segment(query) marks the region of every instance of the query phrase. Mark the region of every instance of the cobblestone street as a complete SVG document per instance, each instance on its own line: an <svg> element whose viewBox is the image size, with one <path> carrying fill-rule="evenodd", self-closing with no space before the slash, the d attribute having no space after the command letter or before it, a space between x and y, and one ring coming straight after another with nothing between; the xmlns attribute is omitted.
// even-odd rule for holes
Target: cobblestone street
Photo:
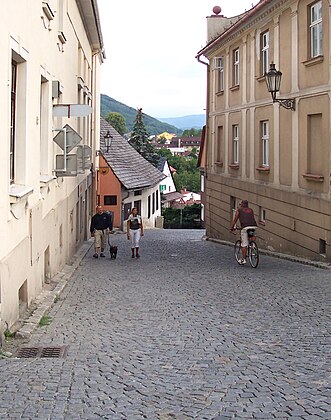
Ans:
<svg viewBox="0 0 331 420"><path fill-rule="evenodd" d="M331 419L331 271L262 255L258 269L236 265L231 247L201 240L204 231L147 230L141 242L141 259L131 259L130 245L124 234L113 235L113 241L119 248L117 260L92 258L92 247L49 312L52 321L48 326L38 327L26 345L68 345L68 352L64 358L0 359L0 419L87 419L134 420L237 419ZM20 346L20 340L15 339L14 346Z"/></svg>

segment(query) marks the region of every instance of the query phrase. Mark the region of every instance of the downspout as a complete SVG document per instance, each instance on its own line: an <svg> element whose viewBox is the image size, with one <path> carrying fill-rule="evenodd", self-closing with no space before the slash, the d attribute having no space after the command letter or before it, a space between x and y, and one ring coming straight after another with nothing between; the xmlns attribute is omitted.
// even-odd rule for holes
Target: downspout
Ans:
<svg viewBox="0 0 331 420"><path fill-rule="evenodd" d="M209 105L210 85L210 65L209 63L202 60L201 59L201 55L203 55L199 53L196 57L196 58L198 62L207 66L207 80L206 99L206 126L205 143L205 147L207 147L207 145L208 141L206 141L208 137L209 131ZM206 155L206 166L205 171L207 174L208 158L208 152Z"/></svg>
<svg viewBox="0 0 331 420"><path fill-rule="evenodd" d="M91 117L90 132L91 143L92 142L94 130L95 122L94 102L95 98L94 97L95 85L96 81L94 79L94 69L96 65L95 62L96 56L104 53L104 47L91 54L92 56L91 79L91 106L93 110ZM90 205L90 217L94 214L97 201L97 193L96 195L98 185L97 184L95 164L97 145L92 143L91 146L93 146L92 151L93 161L91 166L92 182L92 197Z"/></svg>
<svg viewBox="0 0 331 420"><path fill-rule="evenodd" d="M208 146L209 124L209 107L210 97L209 99L210 91L210 66L209 62L202 61L201 58L201 54L197 54L196 58L199 63L204 64L207 68L207 79L206 100L206 124L205 129L204 148L206 151L206 156L204 172L204 176L207 181L208 178L207 172L208 166L208 155L207 150ZM205 181L204 194L203 192L204 198L204 202L205 208L207 211L206 206L206 183ZM205 222L206 214L204 217L203 225L205 228L206 220ZM210 213L210 209L208 209L209 214ZM201 216L200 214L200 218L201 220Z"/></svg>
<svg viewBox="0 0 331 420"><path fill-rule="evenodd" d="M127 195L125 196L121 194L121 231L124 231L124 202L130 195L130 191L127 191Z"/></svg>

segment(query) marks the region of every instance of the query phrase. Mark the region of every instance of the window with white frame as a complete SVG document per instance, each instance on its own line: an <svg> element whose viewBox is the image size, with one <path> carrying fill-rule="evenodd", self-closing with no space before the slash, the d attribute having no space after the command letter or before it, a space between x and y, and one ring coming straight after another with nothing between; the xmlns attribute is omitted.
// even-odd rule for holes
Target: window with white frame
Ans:
<svg viewBox="0 0 331 420"><path fill-rule="evenodd" d="M238 164L239 162L239 127L238 125L234 125L233 128L233 162L234 164Z"/></svg>
<svg viewBox="0 0 331 420"><path fill-rule="evenodd" d="M217 81L218 85L217 88L218 92L223 92L224 90L224 58L223 56L221 57L216 57L215 62L215 68L217 71Z"/></svg>
<svg viewBox="0 0 331 420"><path fill-rule="evenodd" d="M16 105L17 83L17 64L13 59L11 67L11 105L10 140L10 182L13 183L15 176L15 136L16 114Z"/></svg>
<svg viewBox="0 0 331 420"><path fill-rule="evenodd" d="M265 75L269 70L269 31L265 31L261 36L261 55L262 75Z"/></svg>
<svg viewBox="0 0 331 420"><path fill-rule="evenodd" d="M269 121L262 121L261 126L261 131L262 137L261 135L262 143L262 166L267 167L269 166Z"/></svg>
<svg viewBox="0 0 331 420"><path fill-rule="evenodd" d="M238 48L233 51L233 85L235 86L239 85L239 48Z"/></svg>
<svg viewBox="0 0 331 420"><path fill-rule="evenodd" d="M319 1L311 5L310 10L310 54L311 58L318 57L316 56L322 55L322 1Z"/></svg>
<svg viewBox="0 0 331 420"><path fill-rule="evenodd" d="M266 220L266 210L264 208L260 207L259 208L259 222L263 224L265 224Z"/></svg>

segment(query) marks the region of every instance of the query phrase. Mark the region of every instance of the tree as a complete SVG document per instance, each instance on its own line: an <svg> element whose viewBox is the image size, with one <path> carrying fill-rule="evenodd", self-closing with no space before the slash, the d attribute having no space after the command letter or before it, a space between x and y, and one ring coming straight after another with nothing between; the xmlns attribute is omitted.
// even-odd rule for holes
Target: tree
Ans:
<svg viewBox="0 0 331 420"><path fill-rule="evenodd" d="M198 152L196 147L193 147L188 156L189 157L195 159L197 159L198 155Z"/></svg>
<svg viewBox="0 0 331 420"><path fill-rule="evenodd" d="M146 129L144 122L144 117L142 112L142 108L138 108L137 113L134 124L129 141L130 144L147 160L151 163L156 166L159 160L159 157L157 153L155 148L151 142L149 138L149 134Z"/></svg>
<svg viewBox="0 0 331 420"><path fill-rule="evenodd" d="M124 135L127 131L125 119L123 115L117 112L110 112L105 118L108 123L121 135Z"/></svg>
<svg viewBox="0 0 331 420"><path fill-rule="evenodd" d="M192 173L194 172L185 171L181 171L183 172L177 172L174 176L174 180L176 188L177 191L181 191L180 190L185 188L189 191L197 193L200 193L200 173L198 172Z"/></svg>
<svg viewBox="0 0 331 420"><path fill-rule="evenodd" d="M187 129L183 131L182 137L197 137L201 136L202 130L203 129L199 129L191 128L192 129Z"/></svg>
<svg viewBox="0 0 331 420"><path fill-rule="evenodd" d="M157 142L162 145L166 144L167 140L164 136L160 136L162 137L158 138Z"/></svg>
<svg viewBox="0 0 331 420"><path fill-rule="evenodd" d="M166 148L162 148L157 150L157 155L158 153L159 157L164 157L168 160L173 157L173 156L170 150Z"/></svg>

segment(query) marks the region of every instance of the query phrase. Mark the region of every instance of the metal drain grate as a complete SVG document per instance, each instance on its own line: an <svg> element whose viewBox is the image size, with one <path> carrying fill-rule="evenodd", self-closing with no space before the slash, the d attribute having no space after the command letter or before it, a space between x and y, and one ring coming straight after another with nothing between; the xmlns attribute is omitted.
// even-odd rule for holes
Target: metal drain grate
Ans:
<svg viewBox="0 0 331 420"><path fill-rule="evenodd" d="M41 346L37 347L28 347L22 348L17 351L16 356L18 358L62 358L66 356L68 346L51 346L43 347L45 346Z"/></svg>

